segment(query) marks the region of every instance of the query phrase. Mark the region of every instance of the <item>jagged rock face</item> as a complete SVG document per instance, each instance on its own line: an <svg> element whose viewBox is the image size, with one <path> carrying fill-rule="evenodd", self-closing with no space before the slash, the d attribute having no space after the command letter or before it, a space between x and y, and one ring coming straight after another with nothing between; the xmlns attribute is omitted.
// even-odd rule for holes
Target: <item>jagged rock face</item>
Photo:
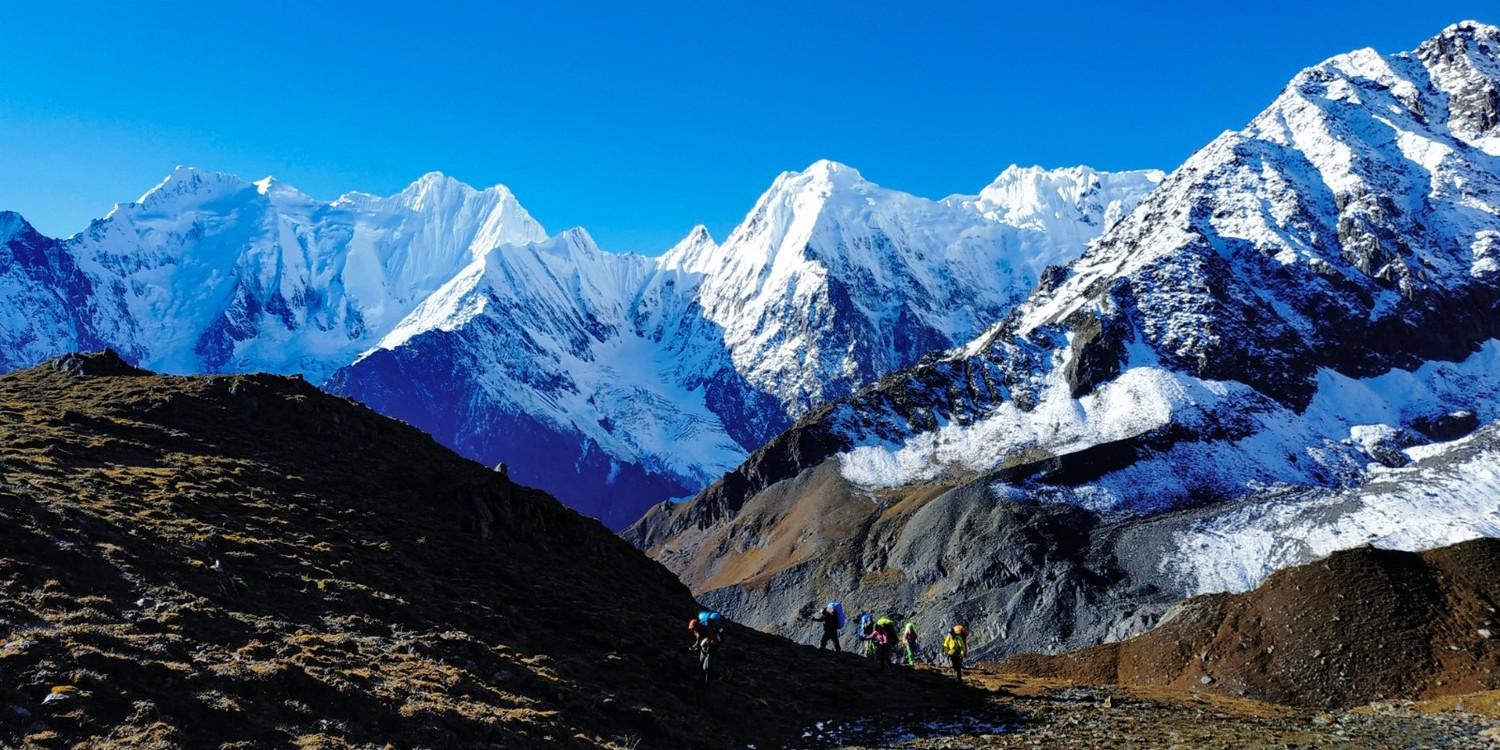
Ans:
<svg viewBox="0 0 1500 750"><path fill-rule="evenodd" d="M389 199L355 193L324 203L268 178L254 183L226 175L181 168L153 190L64 242L11 231L10 298L32 305L0 320L0 365L17 368L69 349L111 345L132 361L176 373L264 370L303 375L431 431L442 443L484 462L516 465L525 479L618 526L632 520L650 503L691 494L727 471L818 403L847 393L928 353L969 339L1023 295L1046 264L1067 261L1156 185L1158 172L1098 173L1085 168L1009 170L979 196L933 201L878 187L843 165L820 161L804 172L783 175L722 247L700 227L660 259L604 252L580 229L549 237L503 186L480 191L434 173Z"/></svg>
<svg viewBox="0 0 1500 750"><path fill-rule="evenodd" d="M1495 264L1487 249L1500 205L1500 176L1488 133L1465 126L1459 102L1495 84L1495 28L1472 25L1453 28L1411 53L1382 57L1368 49L1338 57L1300 74L1270 108L1239 133L1226 134L1188 161L1159 194L1104 241L1060 292L1031 305L1026 326L1046 325L1060 306L1087 304L1088 295L1077 293L1106 275L1165 281L1162 256L1181 257L1186 247L1224 259L1222 273L1205 257L1203 268L1184 267L1177 273L1203 281L1209 294L1169 288L1166 295L1138 289L1145 339L1172 365L1220 378L1244 365L1240 378L1292 405L1300 401L1296 382L1279 383L1274 373L1290 368L1295 380L1309 381L1319 365L1362 376L1431 359L1458 359L1496 332ZM1435 50L1451 48L1473 76L1452 75L1453 63L1433 64ZM1209 298L1224 307L1202 307Z"/></svg>
<svg viewBox="0 0 1500 750"><path fill-rule="evenodd" d="M805 480L807 466L836 467L851 496L873 498L859 516L879 525L891 511L880 502L914 496L921 487L977 484L988 502L1060 503L1085 509L1112 524L1256 496L1266 488L1354 488L1429 454L1432 439L1453 438L1500 418L1500 384L1495 373L1500 337L1500 272L1493 245L1500 234L1500 143L1480 111L1500 76L1500 29L1467 22L1450 28L1414 52L1385 56L1366 50L1335 57L1298 75L1272 105L1241 131L1224 134L1193 156L1065 270L1047 272L1032 295L976 341L892 375L806 417L756 455L756 467L786 467L776 474L742 467L684 507L656 507L627 535L704 591L717 540L738 528L737 516L776 497L778 506L796 507L786 487ZM1330 534L1343 545L1374 541L1404 546L1453 540L1449 534L1500 534L1490 515L1472 519L1473 504L1439 492L1416 502L1426 526L1416 531L1378 524L1363 526L1370 539ZM761 572L755 581L714 574L714 595L780 629L792 625L761 608L831 595L812 586L819 576ZM897 609L922 603L922 587L884 588L845 575L845 601L866 595ZM830 540L831 553L859 571L890 549L862 540L865 526L847 528L854 553ZM1015 604L986 598L979 613L953 599L942 605L1002 631ZM774 540L785 532L768 520L746 538ZM978 542L964 547L971 556L1012 554ZM1090 561L1091 574L1111 581L1113 561ZM1258 532L1236 525L1237 543L1255 548ZM1075 628L1093 639L1113 631L1106 625ZM817 436L813 455L803 454L804 436ZM947 529L963 539L985 527ZM911 578L924 572L891 566ZM912 565L938 564L930 555Z"/></svg>

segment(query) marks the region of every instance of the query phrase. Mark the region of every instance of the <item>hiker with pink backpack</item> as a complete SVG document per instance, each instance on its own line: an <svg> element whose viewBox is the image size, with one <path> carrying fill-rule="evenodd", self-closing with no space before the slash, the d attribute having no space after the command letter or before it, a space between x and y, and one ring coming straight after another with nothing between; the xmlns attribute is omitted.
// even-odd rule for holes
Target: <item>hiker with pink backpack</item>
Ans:
<svg viewBox="0 0 1500 750"><path fill-rule="evenodd" d="M890 617L879 617L874 623L869 635L863 637L874 645L874 657L879 662L881 671L885 671L891 665L891 658L898 641L898 637L895 620Z"/></svg>

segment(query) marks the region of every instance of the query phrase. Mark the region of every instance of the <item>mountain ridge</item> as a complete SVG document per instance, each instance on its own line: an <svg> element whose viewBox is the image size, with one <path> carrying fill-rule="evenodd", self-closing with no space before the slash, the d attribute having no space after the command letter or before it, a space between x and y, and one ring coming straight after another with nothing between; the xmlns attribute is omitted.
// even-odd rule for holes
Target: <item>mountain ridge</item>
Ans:
<svg viewBox="0 0 1500 750"><path fill-rule="evenodd" d="M134 362L171 372L294 371L415 423L476 460L522 466L531 481L617 526L633 520L651 501L688 495L727 470L807 408L940 347L968 337L1028 288L1044 264L1082 251L1080 234L1052 243L1038 230L1012 227L978 212L875 186L849 167L825 161L780 176L722 246L699 226L666 254L657 258L606 252L581 227L549 236L503 185L480 190L433 171L388 198L352 192L326 202L273 178L254 180L181 166L131 204L124 202L72 238L30 238L8 298L35 300L40 314L14 309L0 319L0 368L14 368L69 349L112 346ZM1134 201L1154 184L1155 172L1120 175L1123 187L1099 200ZM1094 222L1059 193L1057 214ZM522 429L538 434L535 449L511 438ZM1085 174L1077 168L1056 173L1059 185ZM978 280L1009 278L998 292ZM763 219L776 206L777 223Z"/></svg>

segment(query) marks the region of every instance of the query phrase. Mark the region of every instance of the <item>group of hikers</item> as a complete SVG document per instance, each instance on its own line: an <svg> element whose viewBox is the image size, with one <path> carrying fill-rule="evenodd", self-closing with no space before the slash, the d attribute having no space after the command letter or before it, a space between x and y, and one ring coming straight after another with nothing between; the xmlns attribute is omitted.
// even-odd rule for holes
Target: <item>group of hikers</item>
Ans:
<svg viewBox="0 0 1500 750"><path fill-rule="evenodd" d="M867 610L858 616L858 638L863 645L864 655L877 661L882 671L888 669L895 655L900 654L908 666L915 666L921 653L916 623L899 614L877 617ZM704 610L688 621L688 629L693 641L690 649L700 654L706 680L709 656L722 640L725 631L724 618L716 611ZM832 601L810 619L823 624L819 650L826 650L831 642L835 651L842 652L840 634L847 621L841 602ZM959 682L963 681L964 662L968 652L968 631L965 625L955 624L944 635L942 648Z"/></svg>
<svg viewBox="0 0 1500 750"><path fill-rule="evenodd" d="M867 610L858 616L858 638L863 646L864 655L877 661L882 670L888 668L894 654L903 657L907 666L914 666L918 661L921 651L916 623L899 614L877 617ZM819 645L819 650L826 650L831 642L835 651L842 652L840 632L847 622L841 602L832 601L809 619L822 623L822 634ZM955 624L944 634L942 652L948 659L958 681L962 682L964 662L968 651L968 631L965 625Z"/></svg>

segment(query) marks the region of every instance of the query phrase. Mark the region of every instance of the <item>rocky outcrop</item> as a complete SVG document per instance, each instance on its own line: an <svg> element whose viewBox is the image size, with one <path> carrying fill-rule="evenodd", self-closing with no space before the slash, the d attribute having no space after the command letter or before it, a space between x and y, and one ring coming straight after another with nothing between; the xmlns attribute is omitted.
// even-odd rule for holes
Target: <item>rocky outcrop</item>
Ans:
<svg viewBox="0 0 1500 750"><path fill-rule="evenodd" d="M1133 334L1121 316L1102 317L1088 312L1079 312L1066 322L1070 343L1064 373L1072 398L1078 398L1092 392L1099 385L1115 378L1121 372L1126 360L1126 339ZM1127 291L1128 285L1122 285L1121 291Z"/></svg>
<svg viewBox="0 0 1500 750"><path fill-rule="evenodd" d="M1461 410L1444 414L1429 416L1425 415L1415 418L1412 423L1413 428L1433 440L1442 441L1456 440L1471 433L1479 427L1479 418L1473 411Z"/></svg>
<svg viewBox="0 0 1500 750"><path fill-rule="evenodd" d="M95 376L136 377L149 375L149 372L131 365L112 349L106 349L95 353L77 353L65 355L48 360L42 365L61 373L76 376Z"/></svg>

